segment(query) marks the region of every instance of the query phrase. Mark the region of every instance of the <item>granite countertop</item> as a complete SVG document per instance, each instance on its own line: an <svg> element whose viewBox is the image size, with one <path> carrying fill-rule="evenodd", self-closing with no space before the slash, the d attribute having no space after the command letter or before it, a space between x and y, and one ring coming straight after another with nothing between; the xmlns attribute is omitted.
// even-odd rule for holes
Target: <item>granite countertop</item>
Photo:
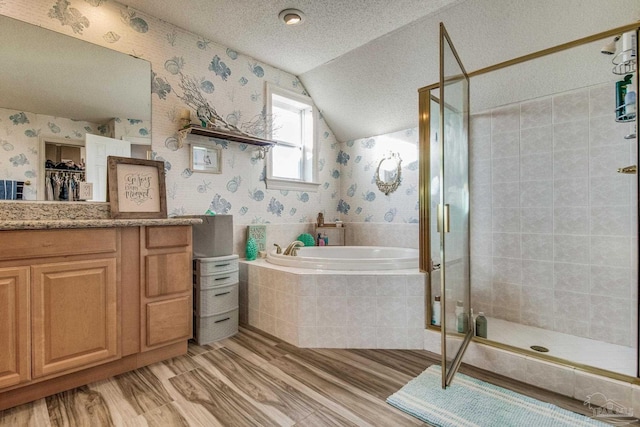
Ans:
<svg viewBox="0 0 640 427"><path fill-rule="evenodd" d="M81 219L41 220L0 220L0 231L15 230L59 229L86 228L107 228L122 227L145 226L164 226L193 225L202 223L202 219L190 218L169 218L165 219Z"/></svg>
<svg viewBox="0 0 640 427"><path fill-rule="evenodd" d="M198 218L186 217L159 219L115 219L111 218L109 203L75 202L50 202L24 201L20 202L4 201L0 203L0 231L5 230L69 229L74 228L106 228L144 226L171 226L200 224L202 220Z"/></svg>

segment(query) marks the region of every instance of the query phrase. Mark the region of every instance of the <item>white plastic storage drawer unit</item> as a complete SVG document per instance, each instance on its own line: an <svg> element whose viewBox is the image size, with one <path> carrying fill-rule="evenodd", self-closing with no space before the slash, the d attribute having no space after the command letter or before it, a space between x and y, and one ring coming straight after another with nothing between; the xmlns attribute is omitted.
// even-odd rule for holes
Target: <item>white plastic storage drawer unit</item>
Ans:
<svg viewBox="0 0 640 427"><path fill-rule="evenodd" d="M234 335L238 330L238 309L239 305L238 290L239 286L238 265L238 254L226 256L194 259L194 334L198 344L203 345Z"/></svg>

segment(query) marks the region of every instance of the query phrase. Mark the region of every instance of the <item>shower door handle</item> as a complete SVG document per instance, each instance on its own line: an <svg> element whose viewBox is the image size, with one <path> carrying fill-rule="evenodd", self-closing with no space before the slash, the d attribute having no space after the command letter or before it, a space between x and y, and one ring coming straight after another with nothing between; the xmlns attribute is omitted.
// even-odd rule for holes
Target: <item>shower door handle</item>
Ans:
<svg viewBox="0 0 640 427"><path fill-rule="evenodd" d="M450 233L449 208L450 204L438 204L437 211L437 232L441 232L444 228L444 233Z"/></svg>

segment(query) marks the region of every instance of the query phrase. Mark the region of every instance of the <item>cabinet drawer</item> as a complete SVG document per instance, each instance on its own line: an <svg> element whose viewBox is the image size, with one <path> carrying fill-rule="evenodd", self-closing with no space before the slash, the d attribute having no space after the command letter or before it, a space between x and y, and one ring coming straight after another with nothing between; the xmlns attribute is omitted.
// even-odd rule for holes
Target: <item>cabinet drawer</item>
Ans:
<svg viewBox="0 0 640 427"><path fill-rule="evenodd" d="M0 231L0 239L3 243L0 247L0 260L51 257L88 254L109 253L115 253L117 249L117 232L115 228L97 228L95 229L34 230L24 231Z"/></svg>
<svg viewBox="0 0 640 427"><path fill-rule="evenodd" d="M186 296L178 298L156 302L148 303L146 307L146 344L150 347L175 341L189 339L192 334L192 327L191 296Z"/></svg>
<svg viewBox="0 0 640 427"><path fill-rule="evenodd" d="M216 314L238 308L238 282L230 285L215 287L194 292L194 307L196 315L201 316L207 316Z"/></svg>
<svg viewBox="0 0 640 427"><path fill-rule="evenodd" d="M224 272L222 273L204 276L196 273L195 277L195 281L196 289L200 290L215 287L233 284L239 282L239 276L237 270L232 272Z"/></svg>
<svg viewBox="0 0 640 427"><path fill-rule="evenodd" d="M191 242L191 226L158 226L156 227L146 227L146 240L145 244L147 249L157 249L173 247L183 247L188 246Z"/></svg>
<svg viewBox="0 0 640 427"><path fill-rule="evenodd" d="M199 345L205 345L218 340L232 336L238 332L238 308L227 312L211 316L197 317L194 318L195 334L195 338Z"/></svg>
<svg viewBox="0 0 640 427"><path fill-rule="evenodd" d="M191 254L186 252L175 253L156 255L149 255L145 257L146 289L146 297L155 297L177 293L190 291L192 286L191 259Z"/></svg>
<svg viewBox="0 0 640 427"><path fill-rule="evenodd" d="M231 255L227 256L195 259L193 269L201 275L208 275L231 271L234 271L238 270L239 264L238 265L239 255Z"/></svg>

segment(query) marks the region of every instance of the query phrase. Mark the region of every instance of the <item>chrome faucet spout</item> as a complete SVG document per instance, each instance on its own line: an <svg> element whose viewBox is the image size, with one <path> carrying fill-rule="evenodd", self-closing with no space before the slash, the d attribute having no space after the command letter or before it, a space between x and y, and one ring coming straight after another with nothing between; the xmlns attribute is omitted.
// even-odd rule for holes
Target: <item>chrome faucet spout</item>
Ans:
<svg viewBox="0 0 640 427"><path fill-rule="evenodd" d="M294 240L296 241L291 242L284 251L283 254L284 255L296 256L297 254L297 249L304 246L304 243L298 240Z"/></svg>

